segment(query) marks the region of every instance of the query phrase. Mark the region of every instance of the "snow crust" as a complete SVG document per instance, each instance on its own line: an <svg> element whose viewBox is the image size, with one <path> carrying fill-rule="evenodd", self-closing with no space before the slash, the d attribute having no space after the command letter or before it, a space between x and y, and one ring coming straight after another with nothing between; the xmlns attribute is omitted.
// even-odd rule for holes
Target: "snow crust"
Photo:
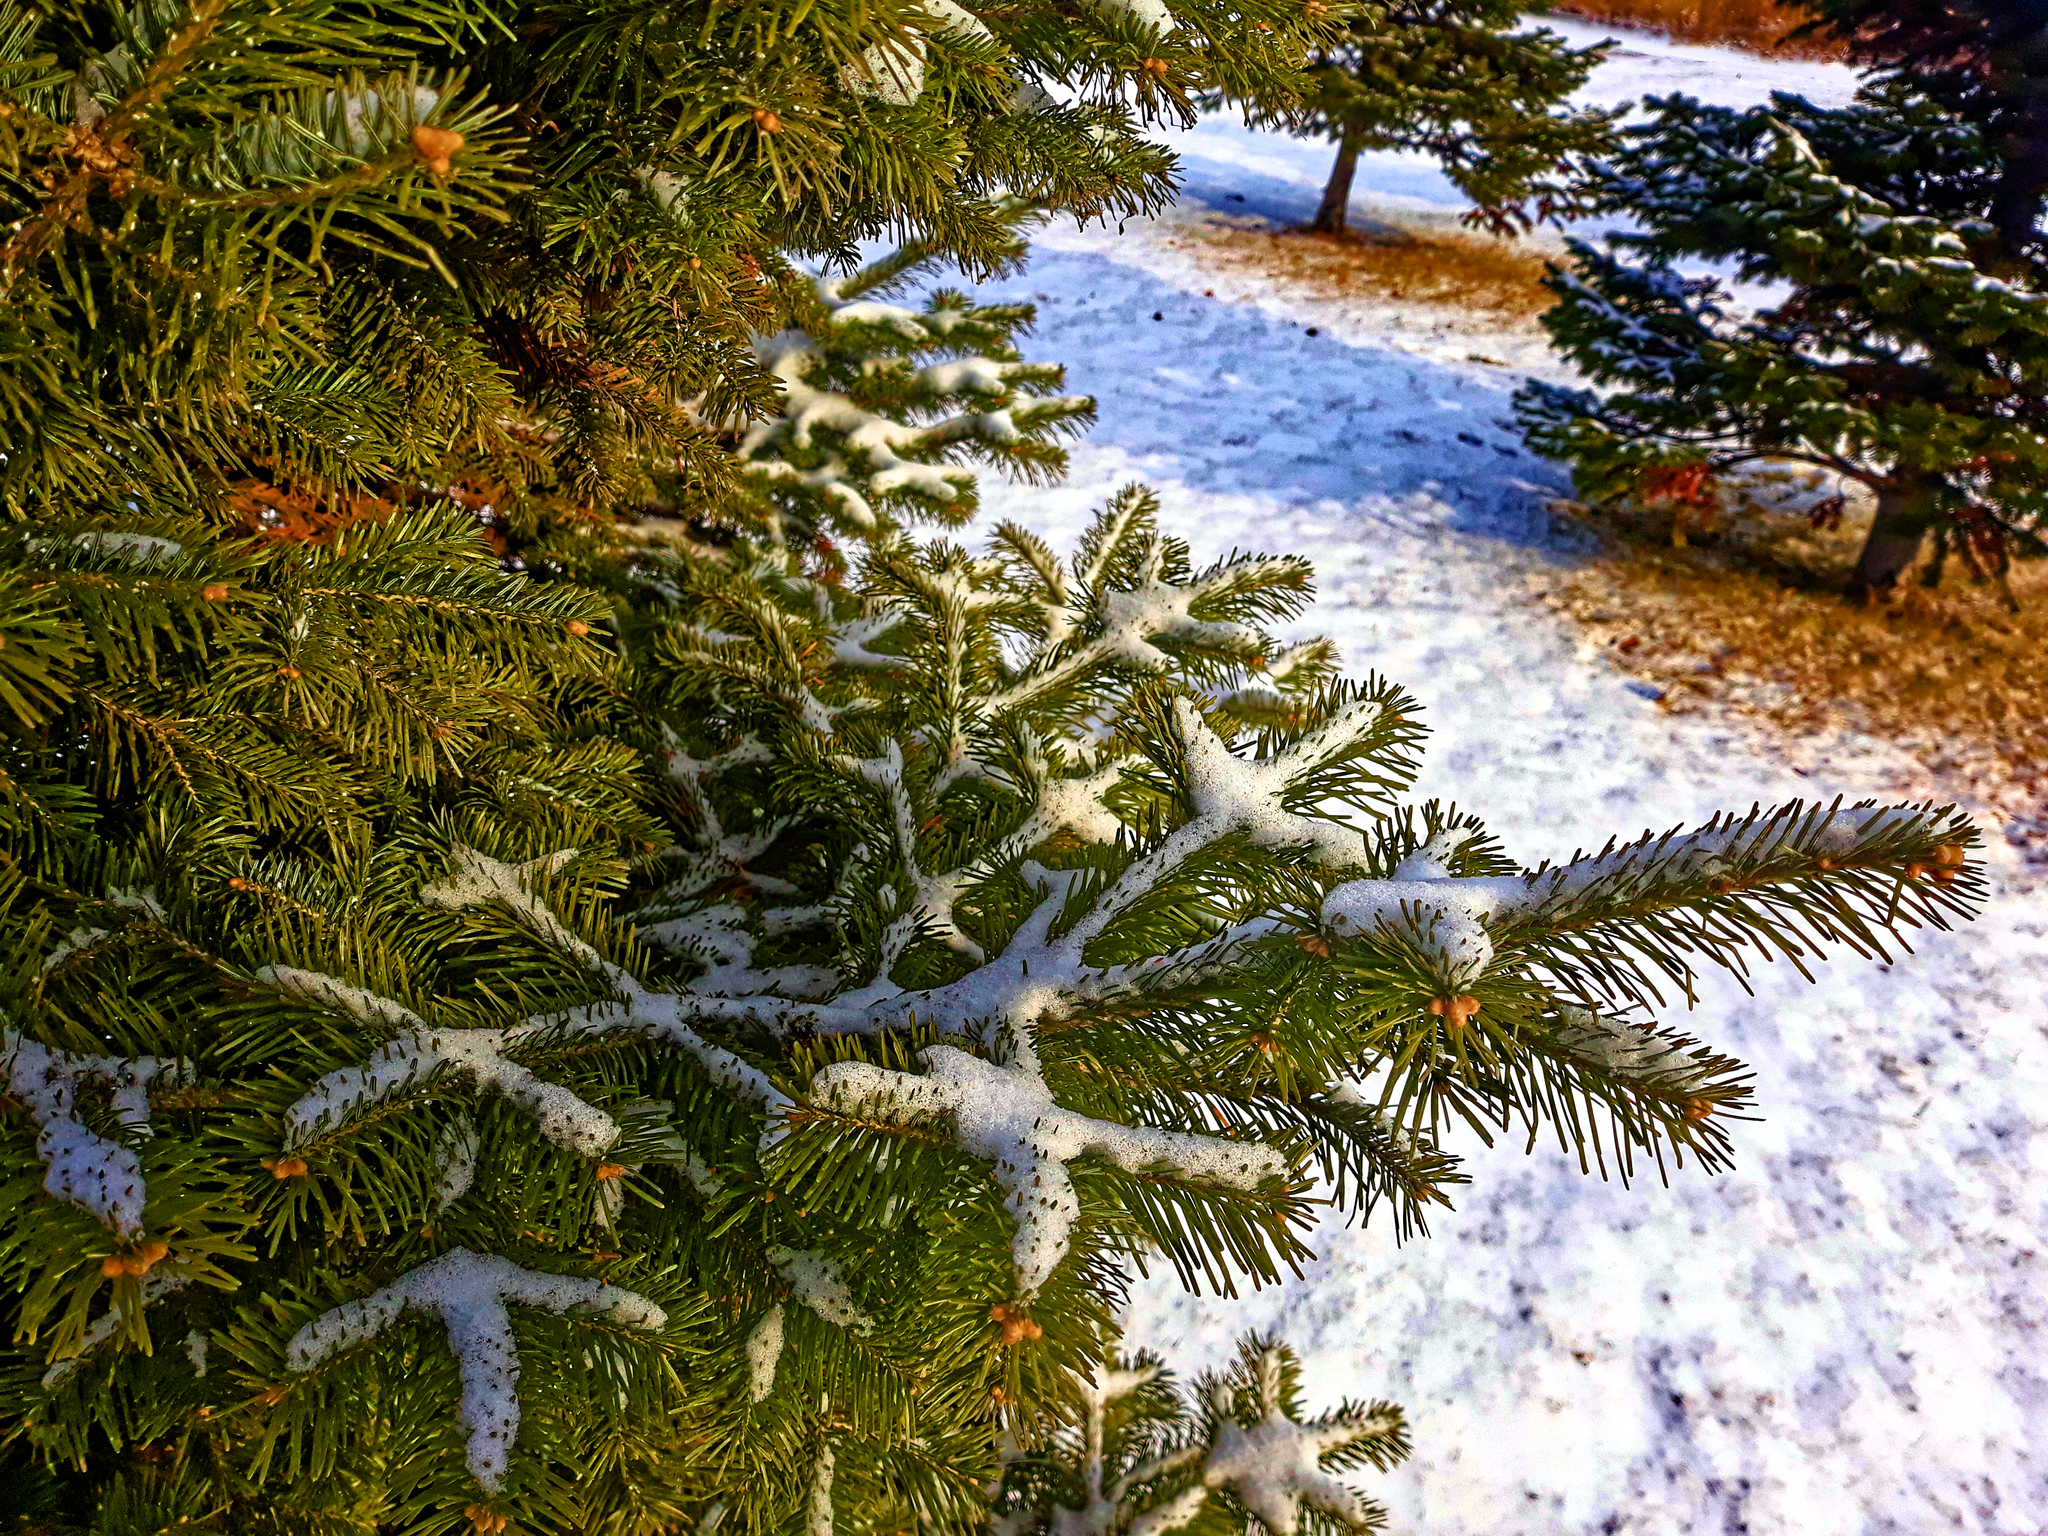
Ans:
<svg viewBox="0 0 2048 1536"><path fill-rule="evenodd" d="M44 1188L51 1196L81 1207L126 1240L143 1231L147 1188L135 1150L93 1131L79 1115L77 1096L81 1084L99 1081L111 1090L111 1108L117 1124L133 1140L150 1136L149 1090L153 1081L175 1081L187 1064L171 1058L126 1058L77 1054L42 1044L9 1029L0 1034L0 1069L5 1071L9 1091L23 1100L39 1129L36 1154L46 1167Z"/></svg>
<svg viewBox="0 0 2048 1536"><path fill-rule="evenodd" d="M326 1312L294 1333L286 1351L289 1368L303 1373L378 1336L408 1310L438 1313L457 1361L463 1392L459 1418L468 1435L467 1468L480 1487L493 1494L502 1488L521 1419L517 1387L521 1367L507 1303L567 1314L604 1313L625 1326L656 1333L667 1325L663 1309L635 1293L591 1279L529 1271L501 1256L457 1248L412 1270L391 1285Z"/></svg>
<svg viewBox="0 0 2048 1536"><path fill-rule="evenodd" d="M1856 808L1729 820L1686 835L1645 839L1600 856L1574 859L1546 872L1528 876L1452 877L1441 856L1455 848L1455 836L1411 854L1389 879L1358 880L1334 887L1323 899L1320 918L1326 931L1350 938L1382 931L1405 932L1443 961L1448 979L1462 986L1482 976L1494 957L1496 930L1594 899L1607 890L1641 899L1660 887L1710 879L1789 843L1827 855L1849 858L1861 846L1911 822L1911 814L1899 808Z"/></svg>
<svg viewBox="0 0 2048 1536"><path fill-rule="evenodd" d="M1392 1416L1363 1411L1342 1412L1313 1423L1301 1423L1287 1415L1281 1389L1281 1354L1270 1348L1259 1359L1254 1421L1247 1426L1236 1417L1232 1391L1226 1386L1217 1387L1212 1406L1217 1419L1216 1435L1203 1467L1203 1486L1226 1489L1275 1536L1295 1536L1303 1505L1355 1528L1365 1525L1371 1508L1363 1497L1320 1463L1334 1451L1390 1432L1399 1422Z"/></svg>
<svg viewBox="0 0 2048 1536"><path fill-rule="evenodd" d="M797 1250L776 1246L768 1249L767 1258L789 1285L796 1299L829 1323L863 1335L872 1330L874 1323L853 1301L850 1287L840 1266L828 1256L813 1250Z"/></svg>
<svg viewBox="0 0 2048 1536"><path fill-rule="evenodd" d="M747 1336L745 1347L749 1371L749 1389L751 1401L762 1402L772 1393L784 1342L784 1311L778 1304L764 1314Z"/></svg>
<svg viewBox="0 0 2048 1536"><path fill-rule="evenodd" d="M494 1092L531 1114L543 1136L579 1156L593 1157L615 1144L622 1133L613 1117L560 1085L548 1082L507 1053L573 1036L628 1032L646 1035L692 1055L721 1089L758 1112L775 1114L790 1103L761 1070L706 1040L684 1021L686 1001L673 994L652 992L568 929L531 887L536 878L560 869L576 852L568 849L520 864L507 863L466 847L455 848L450 879L421 888L422 905L452 910L492 904L503 906L543 942L580 964L613 992L613 999L496 1028L444 1029L432 1027L406 1006L333 976L287 966L265 966L255 979L309 1005L342 1013L369 1025L397 1030L361 1063L325 1074L286 1110L286 1148L302 1148L370 1108L447 1073L465 1078L480 1091ZM468 1191L475 1154L456 1142L444 1145L439 1189L444 1206ZM715 1010L716 1001L688 1005Z"/></svg>
<svg viewBox="0 0 2048 1536"><path fill-rule="evenodd" d="M833 1536L833 1489L835 1458L830 1442L821 1445L806 1508L804 1536Z"/></svg>

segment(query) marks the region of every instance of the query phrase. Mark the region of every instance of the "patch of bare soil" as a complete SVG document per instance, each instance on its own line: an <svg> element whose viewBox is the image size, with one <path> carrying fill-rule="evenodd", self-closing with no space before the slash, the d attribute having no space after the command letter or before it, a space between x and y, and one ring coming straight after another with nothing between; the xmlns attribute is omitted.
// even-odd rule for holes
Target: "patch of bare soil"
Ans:
<svg viewBox="0 0 2048 1536"><path fill-rule="evenodd" d="M1667 508L1590 510L1574 502L1552 504L1593 532L1600 552L1590 560L1547 576L1531 598L1574 621L1619 667L1661 690L1660 706L1681 713L1713 706L1765 717L1796 737L1829 738L1852 731L1889 740L1911 753L1941 792L1975 799L2003 820L2006 836L2030 863L2048 863L2048 560L2016 564L2008 585L2021 610L2015 614L1992 583L1975 583L1952 560L1939 588L1927 589L1911 576L1887 605L1853 606L1840 595L1868 525L1868 510L1851 510L1832 531L1818 530L1801 517L1775 517L1751 527L1692 533L1684 548L1673 545L1673 515Z"/></svg>
<svg viewBox="0 0 2048 1536"><path fill-rule="evenodd" d="M1546 268L1544 255L1526 245L1487 236L1445 232L1413 232L1386 226L1340 236L1277 227L1251 228L1232 223L1203 222L1184 225L1173 244L1200 248L1204 262L1222 275L1249 272L1279 283L1285 289L1318 297L1380 300L1460 307L1503 322L1529 323L1553 302L1540 283Z"/></svg>

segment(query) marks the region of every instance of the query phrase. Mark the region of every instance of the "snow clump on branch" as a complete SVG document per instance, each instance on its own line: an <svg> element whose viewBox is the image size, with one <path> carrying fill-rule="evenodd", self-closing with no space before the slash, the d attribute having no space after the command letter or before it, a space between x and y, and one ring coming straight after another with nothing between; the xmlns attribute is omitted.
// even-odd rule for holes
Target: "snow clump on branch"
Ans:
<svg viewBox="0 0 2048 1536"><path fill-rule="evenodd" d="M1059 1106L1036 1071L991 1063L949 1046L932 1046L921 1054L929 1075L917 1076L850 1061L833 1064L813 1078L812 1095L823 1108L900 1125L919 1125L949 1117L957 1144L971 1155L991 1161L1015 1223L1013 1255L1019 1299L1033 1298L1068 1252L1080 1206L1066 1164L1089 1153L1129 1173L1165 1173L1197 1183L1251 1193L1289 1173L1285 1159L1265 1145L1091 1118Z"/></svg>
<svg viewBox="0 0 2048 1536"><path fill-rule="evenodd" d="M143 1230L146 1187L138 1156L131 1148L94 1132L80 1115L77 1100L81 1084L97 1081L112 1089L111 1108L117 1124L133 1138L150 1135L149 1087L156 1081L174 1082L188 1065L173 1058L82 1055L45 1045L8 1028L0 1036L0 1069L5 1071L9 1091L23 1100L38 1127L37 1155L47 1169L43 1187L54 1197L80 1207L127 1240Z"/></svg>
<svg viewBox="0 0 2048 1536"><path fill-rule="evenodd" d="M502 1489L521 1418L517 1387L520 1365L507 1302L561 1313L606 1314L624 1326L657 1333L668 1325L664 1310L638 1294L591 1279L530 1271L501 1256L458 1248L412 1270L391 1285L326 1312L297 1330L287 1348L287 1363L300 1374L377 1337L407 1310L438 1312L463 1383L460 1421L468 1436L467 1467L478 1484L492 1494Z"/></svg>

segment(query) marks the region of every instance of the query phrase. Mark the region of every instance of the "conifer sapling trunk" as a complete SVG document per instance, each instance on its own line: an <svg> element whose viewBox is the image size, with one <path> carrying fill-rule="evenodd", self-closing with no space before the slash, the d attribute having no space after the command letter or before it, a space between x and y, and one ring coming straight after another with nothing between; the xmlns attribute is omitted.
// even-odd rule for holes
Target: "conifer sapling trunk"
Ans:
<svg viewBox="0 0 2048 1536"><path fill-rule="evenodd" d="M1364 145L1364 134L1359 131L1347 131L1340 137L1336 157L1312 226L1319 233L1343 234L1348 230L1348 210L1358 159Z"/></svg>

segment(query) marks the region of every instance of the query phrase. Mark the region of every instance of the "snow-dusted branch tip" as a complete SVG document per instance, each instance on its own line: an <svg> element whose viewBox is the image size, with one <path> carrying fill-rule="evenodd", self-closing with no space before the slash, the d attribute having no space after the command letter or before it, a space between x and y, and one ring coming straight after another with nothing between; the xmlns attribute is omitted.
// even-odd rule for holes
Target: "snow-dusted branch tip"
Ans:
<svg viewBox="0 0 2048 1536"><path fill-rule="evenodd" d="M1265 1145L1091 1118L1058 1105L1038 1073L1018 1065L1001 1066L949 1046L932 1046L921 1054L929 1075L919 1076L848 1061L828 1066L813 1079L812 1094L818 1105L847 1115L907 1125L950 1119L957 1144L970 1155L990 1161L1015 1225L1013 1256L1019 1298L1034 1296L1068 1252L1080 1207L1067 1164L1089 1154L1128 1172L1163 1172L1194 1183L1249 1193L1289 1172L1284 1158Z"/></svg>
<svg viewBox="0 0 2048 1536"><path fill-rule="evenodd" d="M340 1353L371 1341L408 1310L437 1312L443 1322L463 1383L460 1420L468 1436L467 1464L471 1475L488 1493L502 1489L521 1418L517 1388L520 1366L507 1303L567 1314L606 1314L623 1325L650 1332L663 1330L668 1320L662 1308L635 1293L595 1280L530 1271L504 1257L457 1248L413 1270L370 1296L343 1304L302 1327L289 1342L287 1360L292 1371L308 1372Z"/></svg>

